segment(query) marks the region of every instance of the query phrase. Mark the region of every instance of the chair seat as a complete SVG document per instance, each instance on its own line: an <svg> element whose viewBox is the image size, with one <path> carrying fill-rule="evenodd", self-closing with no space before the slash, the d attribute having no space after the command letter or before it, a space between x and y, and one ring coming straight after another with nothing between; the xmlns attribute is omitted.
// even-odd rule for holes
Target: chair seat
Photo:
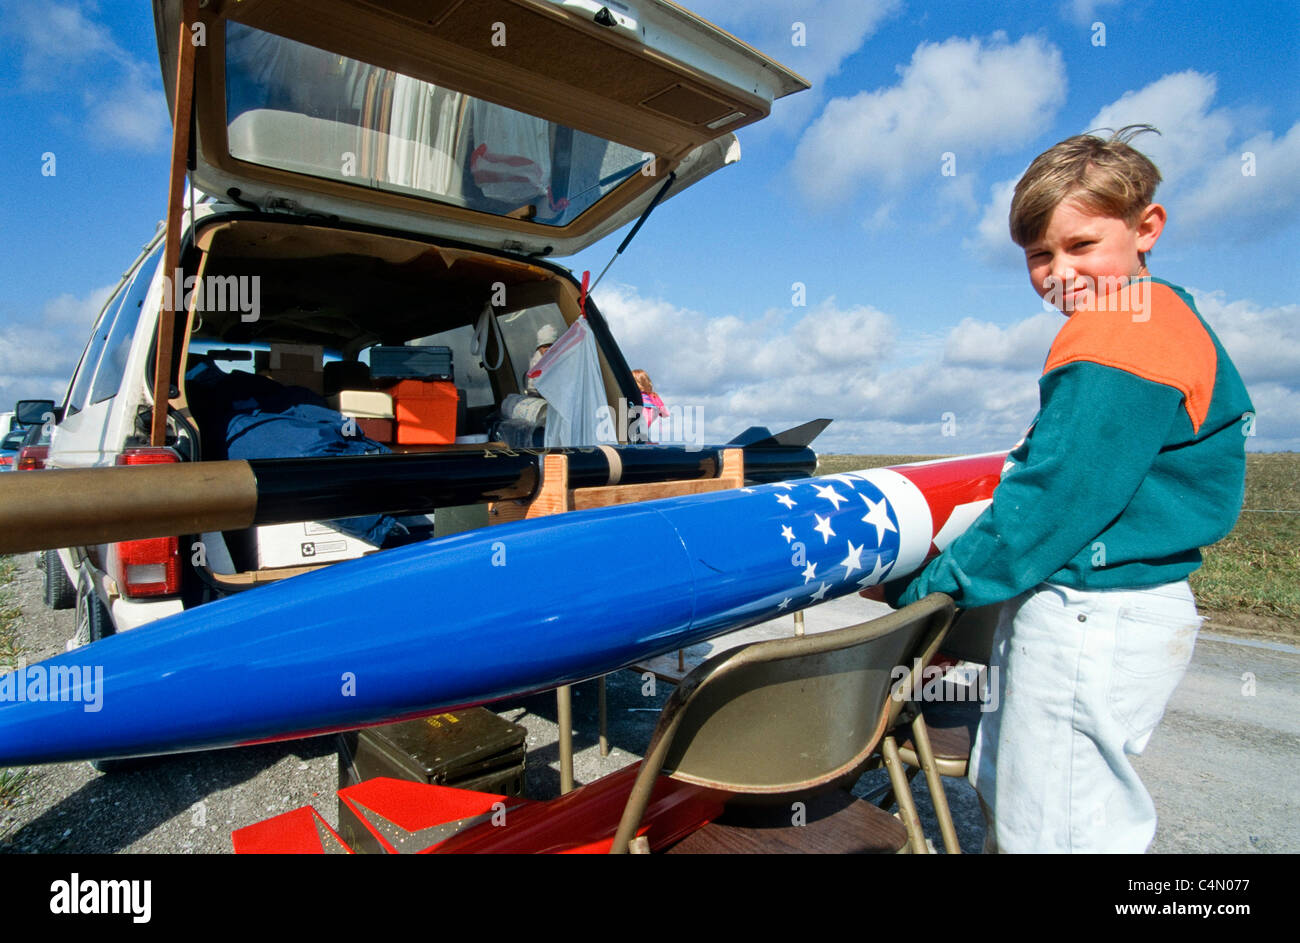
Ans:
<svg viewBox="0 0 1300 943"><path fill-rule="evenodd" d="M964 769L951 771L943 767L953 768L958 765L963 766L968 762L976 731L982 715L979 702L975 701L958 702L938 702L924 705L922 712L933 753L943 775L964 775ZM900 755L904 762L913 766L920 766L911 736L899 744Z"/></svg>
<svg viewBox="0 0 1300 943"><path fill-rule="evenodd" d="M792 825L792 802L764 808L731 809L720 819L698 830L666 851L670 854L784 854L807 853L848 854L897 853L907 845L907 832L897 818L844 791L834 790L829 793L804 800L806 824Z"/></svg>

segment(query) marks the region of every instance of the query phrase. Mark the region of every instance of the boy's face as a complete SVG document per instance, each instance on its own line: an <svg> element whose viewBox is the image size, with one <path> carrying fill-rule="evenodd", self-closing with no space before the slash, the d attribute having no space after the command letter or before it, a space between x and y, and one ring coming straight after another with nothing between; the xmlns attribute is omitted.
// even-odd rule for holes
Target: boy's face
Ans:
<svg viewBox="0 0 1300 943"><path fill-rule="evenodd" d="M1024 247L1031 281L1038 294L1057 306L1068 317L1075 310L1093 310L1098 296L1136 276L1147 274L1140 255L1152 249L1163 228L1166 213L1160 204L1149 204L1134 225L1118 218L1097 215L1073 200L1066 200L1057 206L1043 235Z"/></svg>

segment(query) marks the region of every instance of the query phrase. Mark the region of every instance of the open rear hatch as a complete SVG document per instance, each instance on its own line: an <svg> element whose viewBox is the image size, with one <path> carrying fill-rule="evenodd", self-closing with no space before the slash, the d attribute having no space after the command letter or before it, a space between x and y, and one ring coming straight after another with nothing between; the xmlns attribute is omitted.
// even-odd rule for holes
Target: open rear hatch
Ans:
<svg viewBox="0 0 1300 943"><path fill-rule="evenodd" d="M707 22L665 0L602 4L572 0L210 0L189 32L196 46L194 185L214 195L231 195L264 209L328 216L534 254L573 254L640 214L670 170L678 173L672 194L739 157L733 131L767 115L774 99L809 87L803 79ZM169 100L174 105L182 0L153 0L161 63Z"/></svg>

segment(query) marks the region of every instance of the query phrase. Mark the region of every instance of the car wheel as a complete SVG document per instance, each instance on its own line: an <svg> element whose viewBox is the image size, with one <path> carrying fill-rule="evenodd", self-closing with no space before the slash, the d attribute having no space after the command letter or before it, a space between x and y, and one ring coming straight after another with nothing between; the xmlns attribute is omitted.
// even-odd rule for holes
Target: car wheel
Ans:
<svg viewBox="0 0 1300 943"><path fill-rule="evenodd" d="M74 647L82 646L114 634L114 628L108 611L96 593L89 577L83 577L76 593L76 634L74 638Z"/></svg>
<svg viewBox="0 0 1300 943"><path fill-rule="evenodd" d="M49 609L64 610L74 607L76 600L76 589L68 578L55 550L46 550L41 553L42 568L44 572L43 582L44 586L44 602Z"/></svg>
<svg viewBox="0 0 1300 943"><path fill-rule="evenodd" d="M114 627L107 609L94 591L93 584L87 576L81 582L81 588L76 594L76 606L77 644L83 645L105 638L115 633ZM143 762L138 759L96 759L89 761L92 768L101 773L112 773L136 768Z"/></svg>

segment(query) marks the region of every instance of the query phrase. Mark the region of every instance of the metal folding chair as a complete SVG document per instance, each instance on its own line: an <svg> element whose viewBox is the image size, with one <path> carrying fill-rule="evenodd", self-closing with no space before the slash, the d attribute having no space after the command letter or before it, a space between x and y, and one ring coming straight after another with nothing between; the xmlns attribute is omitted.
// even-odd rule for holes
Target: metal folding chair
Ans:
<svg viewBox="0 0 1300 943"><path fill-rule="evenodd" d="M915 682L922 663L914 660L937 647L954 616L950 598L936 593L895 613L836 631L756 643L716 655L691 672L674 691L662 713L616 833L611 852L644 851L658 845L654 834L638 835L645 810L660 775L733 794L738 808L683 840L673 851L893 851L926 849L919 830L865 801L832 792L835 786L855 780L904 706L891 692ZM889 773L907 791L900 767L894 763Z"/></svg>

